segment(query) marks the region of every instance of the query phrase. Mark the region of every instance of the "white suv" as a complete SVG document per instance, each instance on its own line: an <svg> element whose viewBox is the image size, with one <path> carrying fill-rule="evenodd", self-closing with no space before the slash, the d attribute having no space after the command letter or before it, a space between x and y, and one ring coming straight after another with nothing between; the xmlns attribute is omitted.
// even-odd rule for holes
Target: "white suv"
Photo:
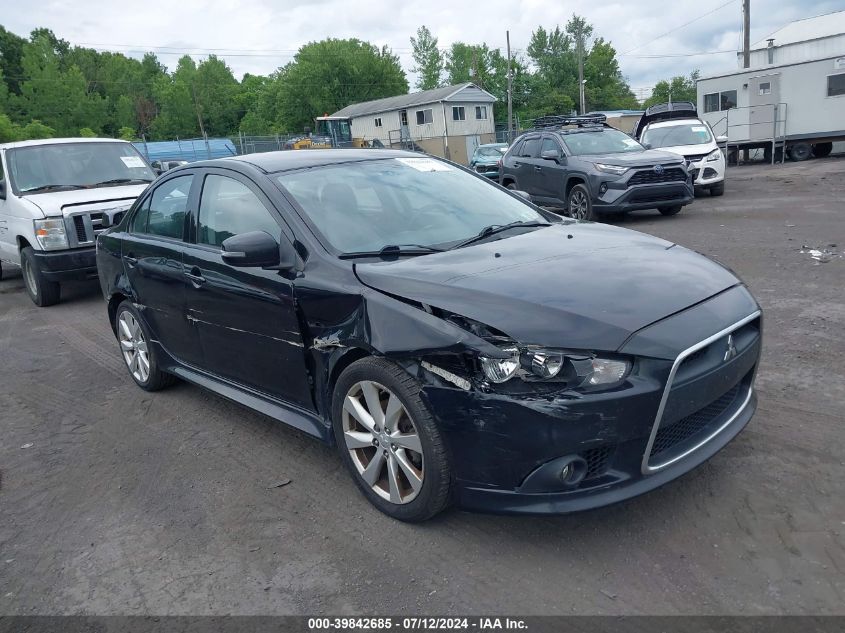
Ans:
<svg viewBox="0 0 845 633"><path fill-rule="evenodd" d="M662 104L648 108L638 123L634 135L644 146L680 154L686 159L688 169L693 177L693 183L696 188L707 188L712 196L719 196L724 193L726 164L725 157L718 144L726 141L727 137L716 137L708 124L697 117L697 113L693 104L686 102L676 102L669 104Z"/></svg>
<svg viewBox="0 0 845 633"><path fill-rule="evenodd" d="M38 140L0 144L0 261L21 266L28 294L38 306L48 306L59 302L61 281L96 277L95 246L96 235L116 222L155 177L155 173L131 143L113 139L71 138Z"/></svg>

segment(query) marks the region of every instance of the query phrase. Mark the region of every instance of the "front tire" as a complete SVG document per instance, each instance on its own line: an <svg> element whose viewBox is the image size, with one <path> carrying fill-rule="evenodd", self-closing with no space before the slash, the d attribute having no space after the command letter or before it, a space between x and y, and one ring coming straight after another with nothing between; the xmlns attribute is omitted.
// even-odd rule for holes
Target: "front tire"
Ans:
<svg viewBox="0 0 845 633"><path fill-rule="evenodd" d="M451 478L449 460L442 437L432 415L421 400L419 383L395 364L382 358L369 357L355 362L342 373L335 386L332 410L333 429L338 448L358 487L372 504L385 514L401 521L416 522L427 520L448 506Z"/></svg>
<svg viewBox="0 0 845 633"><path fill-rule="evenodd" d="M658 209L661 214L665 216L673 216L679 213L682 209L682 205L676 205L669 207L662 207Z"/></svg>
<svg viewBox="0 0 845 633"><path fill-rule="evenodd" d="M711 185L709 189L710 195L716 197L724 195L725 185L724 181L718 183Z"/></svg>
<svg viewBox="0 0 845 633"><path fill-rule="evenodd" d="M589 191L584 184L576 184L570 191L567 200L567 215L574 219L591 221L595 219Z"/></svg>
<svg viewBox="0 0 845 633"><path fill-rule="evenodd" d="M35 257L32 247L28 246L21 249L21 268L27 292L34 303L40 307L47 307L58 303L60 299L60 283L47 280L41 270Z"/></svg>
<svg viewBox="0 0 845 633"><path fill-rule="evenodd" d="M129 300L125 300L119 305L115 315L115 330L122 355L132 378L138 386L147 391L153 392L164 388L174 383L176 379L174 375L161 371L154 347L149 344L150 337L137 311Z"/></svg>

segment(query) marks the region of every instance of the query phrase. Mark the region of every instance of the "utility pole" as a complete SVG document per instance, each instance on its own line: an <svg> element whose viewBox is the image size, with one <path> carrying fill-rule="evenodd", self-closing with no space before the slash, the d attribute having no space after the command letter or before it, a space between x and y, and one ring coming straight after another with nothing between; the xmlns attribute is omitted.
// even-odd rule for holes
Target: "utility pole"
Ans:
<svg viewBox="0 0 845 633"><path fill-rule="evenodd" d="M579 99L580 103L580 109L579 114L584 116L586 108L585 104L584 73L584 55L585 39L584 24L583 20L579 18L575 24L575 36L577 48L578 62Z"/></svg>
<svg viewBox="0 0 845 633"><path fill-rule="evenodd" d="M750 68L750 0L743 0L743 68Z"/></svg>
<svg viewBox="0 0 845 633"><path fill-rule="evenodd" d="M507 138L509 144L513 139L513 122L512 99L512 70L511 55L509 35L509 31L506 31L507 55L508 70L507 81L507 101L508 123L508 133Z"/></svg>

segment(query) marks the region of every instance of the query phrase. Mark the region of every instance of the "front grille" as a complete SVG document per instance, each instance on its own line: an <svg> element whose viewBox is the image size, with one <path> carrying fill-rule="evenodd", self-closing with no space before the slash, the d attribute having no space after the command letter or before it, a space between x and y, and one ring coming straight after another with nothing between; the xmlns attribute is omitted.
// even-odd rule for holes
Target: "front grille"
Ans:
<svg viewBox="0 0 845 633"><path fill-rule="evenodd" d="M693 163L697 162L705 158L708 154L699 154L697 155L687 155L683 157L688 161L688 162Z"/></svg>
<svg viewBox="0 0 845 633"><path fill-rule="evenodd" d="M657 194L649 192L643 192L632 197L631 201L635 203L654 203L667 202L679 200L682 200L684 196L682 192L670 192Z"/></svg>
<svg viewBox="0 0 845 633"><path fill-rule="evenodd" d="M661 461L658 459L680 444L702 435L732 407L742 391L743 380L735 386L708 405L668 426L659 428L652 446L651 456L650 460Z"/></svg>
<svg viewBox="0 0 845 633"><path fill-rule="evenodd" d="M592 479L600 476L606 473L611 458L615 450L615 446L611 445L607 445L591 449L582 454L583 459L587 462L587 470L584 479Z"/></svg>
<svg viewBox="0 0 845 633"><path fill-rule="evenodd" d="M82 215L77 215L73 217L73 218L76 235L78 242L87 242L88 240L87 233L84 222L84 219Z"/></svg>
<svg viewBox="0 0 845 633"><path fill-rule="evenodd" d="M686 173L682 168L667 168L661 173L656 172L652 169L641 170L636 172L628 181L628 186L648 184L657 184L675 182L684 182L688 178Z"/></svg>

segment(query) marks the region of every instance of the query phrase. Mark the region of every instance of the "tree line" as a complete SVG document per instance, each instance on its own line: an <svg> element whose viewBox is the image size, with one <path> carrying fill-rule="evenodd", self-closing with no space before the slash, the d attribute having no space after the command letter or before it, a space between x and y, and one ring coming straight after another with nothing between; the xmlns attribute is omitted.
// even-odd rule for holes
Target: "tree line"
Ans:
<svg viewBox="0 0 845 633"><path fill-rule="evenodd" d="M27 39L0 27L0 142L57 136L106 136L128 139L144 137L150 140L215 136L299 133L313 124L313 117L338 110L349 104L407 93L410 85L398 57L390 49L357 39L327 39L303 45L291 61L268 76L246 74L239 82L224 60L213 54L198 62L185 54L170 72L152 52L139 59L70 44L47 29L35 29ZM510 62L514 114L523 121L546 114L574 112L579 103L578 64L582 54L587 110L636 108L640 106L620 70L614 47L602 37L592 37L593 28L582 18L575 16L563 27L535 29L524 51L516 51ZM414 87L421 90L471 81L496 96L495 119L506 122L508 61L500 49L458 41L443 49L429 29L422 25L410 39L417 81ZM666 91L688 88L695 75L666 81Z"/></svg>

